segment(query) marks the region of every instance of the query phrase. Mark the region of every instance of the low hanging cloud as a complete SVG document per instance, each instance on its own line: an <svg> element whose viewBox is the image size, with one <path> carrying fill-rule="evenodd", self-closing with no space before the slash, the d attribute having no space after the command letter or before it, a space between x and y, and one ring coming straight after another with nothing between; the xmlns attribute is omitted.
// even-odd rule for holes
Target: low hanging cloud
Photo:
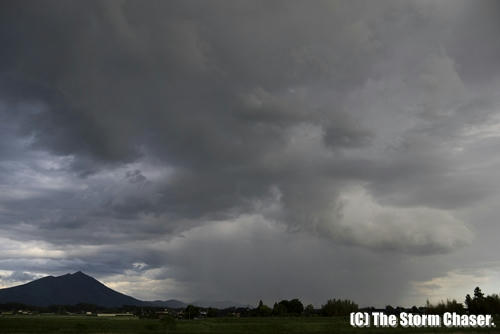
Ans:
<svg viewBox="0 0 500 334"><path fill-rule="evenodd" d="M341 207L341 224L332 227L332 234L337 234L355 244L386 250L397 250L422 254L428 254L451 251L459 247L469 244L472 240L473 235L463 222L455 218L447 211L423 207L409 208L382 206L375 202L371 196L361 187L355 187L342 194L339 200Z"/></svg>

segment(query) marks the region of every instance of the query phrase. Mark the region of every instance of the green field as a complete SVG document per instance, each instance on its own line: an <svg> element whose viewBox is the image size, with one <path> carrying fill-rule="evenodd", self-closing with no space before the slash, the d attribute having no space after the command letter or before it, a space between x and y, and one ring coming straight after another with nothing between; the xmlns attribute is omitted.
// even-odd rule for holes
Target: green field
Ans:
<svg viewBox="0 0 500 334"><path fill-rule="evenodd" d="M316 333L424 333L500 333L500 329L463 329L457 328L453 329L443 328L355 328L351 328L346 317L320 317L260 318L217 318L194 320L176 320L175 329L166 329L161 321L157 320L130 318L105 318L74 316L0 316L0 333L117 333L236 333L240 334L247 333L263 334L268 333Z"/></svg>

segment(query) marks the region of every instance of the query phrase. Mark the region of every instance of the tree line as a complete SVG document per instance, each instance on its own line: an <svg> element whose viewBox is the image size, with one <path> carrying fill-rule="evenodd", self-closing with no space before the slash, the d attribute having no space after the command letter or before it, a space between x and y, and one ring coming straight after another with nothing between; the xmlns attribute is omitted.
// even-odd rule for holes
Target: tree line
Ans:
<svg viewBox="0 0 500 334"><path fill-rule="evenodd" d="M473 295L466 294L464 304L460 303L453 299L452 300L442 301L434 305L427 302L426 308L428 313L441 314L448 312L454 312L462 314L468 313L469 314L500 314L500 296L497 294L485 295L478 286L473 290Z"/></svg>
<svg viewBox="0 0 500 334"><path fill-rule="evenodd" d="M350 300L336 299L330 299L317 310L311 303L305 306L298 298L288 300L282 300L278 302L275 302L272 308L266 305L260 300L257 307L248 311L246 315L251 316L265 317L276 316L280 317L287 316L316 316L314 315L326 316L347 315L358 310L358 305L354 302Z"/></svg>
<svg viewBox="0 0 500 334"><path fill-rule="evenodd" d="M348 299L330 299L318 309L311 304L305 306L298 298L287 300L283 300L274 303L272 307L265 305L261 299L256 307L233 307L224 309L206 308L189 305L185 308L171 309L167 313L177 318L192 319L200 317L225 317L230 316L253 317L280 317L303 316L345 316L357 311L374 311L376 308L370 307L360 309L356 303ZM413 313L442 314L446 312L455 312L461 314L500 314L500 296L496 294L486 295L476 286L472 295L466 294L464 304L454 299L442 301L432 305L428 300L425 306L408 308L387 306L383 311L387 313L411 312ZM115 313L128 312L140 317L153 318L165 313L163 307L145 306L125 306L117 308L108 308L95 305L82 303L74 305L53 305L45 307L30 306L17 303L0 304L0 311L6 311L29 310L35 313L43 313L48 312L56 314L81 313Z"/></svg>

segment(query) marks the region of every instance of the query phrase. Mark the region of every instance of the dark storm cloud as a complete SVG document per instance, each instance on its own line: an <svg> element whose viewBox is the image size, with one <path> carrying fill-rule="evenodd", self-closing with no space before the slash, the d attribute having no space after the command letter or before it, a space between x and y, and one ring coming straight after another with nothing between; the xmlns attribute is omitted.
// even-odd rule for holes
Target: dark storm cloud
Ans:
<svg viewBox="0 0 500 334"><path fill-rule="evenodd" d="M3 277L1 277L2 280L7 281L12 281L16 282L21 281L29 281L38 278L36 275L33 275L29 273L23 272L15 271L10 274L10 275Z"/></svg>
<svg viewBox="0 0 500 334"><path fill-rule="evenodd" d="M248 271L238 265L255 261L252 242L242 247L232 265L241 269L242 276L228 275L227 267L216 265L217 259L234 250L245 239L272 232L277 241L264 243L260 258L273 254L262 266L262 276L250 278L270 282L258 293L269 293L283 281L281 274L269 273L273 259L282 264L283 275L294 273L294 265L311 272L322 264L308 259L326 253L331 258L312 280L316 286L340 267L337 292L348 289L353 276L372 277L373 267L351 265L352 261L367 263L364 247L395 258L394 265L384 265L380 259L370 259L389 272L396 272L392 286L414 274L399 256L441 254L454 251L473 241L473 229L460 212L497 192L496 162L477 165L494 152L497 117L498 3L445 2L349 1L287 2L281 1L233 2L159 1L47 1L40 3L3 2L0 11L0 212L5 239L36 243L38 260L29 259L31 252L19 252L22 261L13 261L14 251L0 260L5 271L87 269L99 275L147 271L191 285L186 295L221 294L220 280L239 298L248 299L231 280L243 280ZM229 240L214 237L195 243L188 236L180 251L167 244L205 225L223 235L236 226ZM285 228L250 230L239 220L247 215ZM321 238L321 245L300 254L300 241L314 243L308 238ZM289 247L297 260L289 260L281 249ZM297 277L283 296L302 285ZM201 254L218 270L204 268ZM435 268L418 276L428 280ZM309 297L319 302L320 290ZM393 294L403 294L403 282ZM290 245L290 235L299 240ZM335 255L340 246L345 254Z"/></svg>

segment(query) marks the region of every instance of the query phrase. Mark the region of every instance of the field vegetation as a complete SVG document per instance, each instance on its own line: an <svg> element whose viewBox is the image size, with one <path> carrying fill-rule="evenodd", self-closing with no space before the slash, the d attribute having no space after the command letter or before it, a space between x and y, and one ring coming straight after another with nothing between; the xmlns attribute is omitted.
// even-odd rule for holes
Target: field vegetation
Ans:
<svg viewBox="0 0 500 334"><path fill-rule="evenodd" d="M428 328L359 328L354 328L349 325L349 318L340 316L330 317L317 316L313 317L260 317L238 318L210 318L194 320L175 320L174 324L155 319L125 318L102 318L78 316L45 316L41 315L35 316L0 316L0 333L83 333L114 333L118 334L137 333L151 334L158 333L181 333L190 334L198 333L273 334L296 334L367 333L493 333L500 332L492 329Z"/></svg>

